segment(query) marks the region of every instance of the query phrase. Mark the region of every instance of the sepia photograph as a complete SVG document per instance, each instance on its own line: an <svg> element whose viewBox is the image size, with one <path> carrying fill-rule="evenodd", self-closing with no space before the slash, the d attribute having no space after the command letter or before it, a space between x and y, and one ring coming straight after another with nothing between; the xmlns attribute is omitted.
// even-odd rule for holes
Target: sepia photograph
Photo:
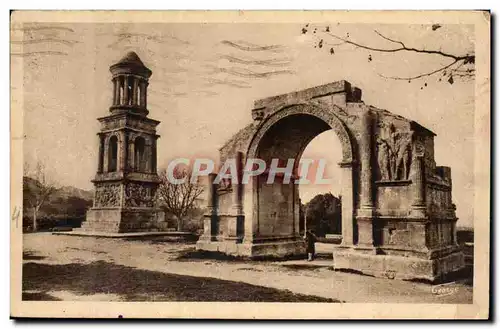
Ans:
<svg viewBox="0 0 500 329"><path fill-rule="evenodd" d="M11 317L91 318L365 319L487 319L490 305L490 17L489 11L275 11L12 11L10 24L11 110Z"/></svg>

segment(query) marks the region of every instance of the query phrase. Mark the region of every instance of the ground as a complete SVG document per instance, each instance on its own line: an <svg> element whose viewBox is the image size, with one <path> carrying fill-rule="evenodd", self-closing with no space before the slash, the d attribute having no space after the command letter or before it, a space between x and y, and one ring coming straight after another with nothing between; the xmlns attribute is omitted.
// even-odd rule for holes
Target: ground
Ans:
<svg viewBox="0 0 500 329"><path fill-rule="evenodd" d="M440 293L439 287L427 283L384 279L359 274L334 271L331 266L331 260L327 257L310 262L304 260L270 261L217 260L204 258L202 254L195 251L195 245L191 243L177 243L161 241L145 241L54 235L48 233L24 234L23 243L23 300L55 300L128 301L241 301L284 302L353 302L424 303L472 303L472 286L463 280L446 284L446 291L451 293ZM331 245L317 244L317 250L326 256L330 254Z"/></svg>

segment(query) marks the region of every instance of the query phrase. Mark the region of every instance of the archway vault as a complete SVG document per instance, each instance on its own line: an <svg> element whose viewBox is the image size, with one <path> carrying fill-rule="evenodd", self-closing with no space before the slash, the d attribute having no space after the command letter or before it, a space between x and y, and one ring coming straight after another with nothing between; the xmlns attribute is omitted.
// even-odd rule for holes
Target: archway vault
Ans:
<svg viewBox="0 0 500 329"><path fill-rule="evenodd" d="M246 153L247 158L253 158L258 157L259 147L267 133L283 119L296 115L308 115L319 119L329 126L337 135L342 146L342 163L349 163L356 160L351 136L344 122L330 109L313 104L300 103L282 107L264 120L259 126L258 130L254 135ZM317 132L311 139L313 138L326 129Z"/></svg>
<svg viewBox="0 0 500 329"><path fill-rule="evenodd" d="M315 104L300 103L282 107L277 110L261 122L250 143L246 154L246 158L259 158L269 164L271 159L276 159L282 160L295 159L297 164L305 148L309 142L324 131L333 130L336 134L340 142L342 150L341 173L341 196L343 201L342 210L344 241L352 245L354 238L353 218L355 197L353 189L355 176L352 165L356 158L350 132L345 123L328 107ZM297 248L296 244L301 242L299 227L299 211L300 207L299 188L293 181L287 184L278 181L272 184L268 184L266 175L261 175L253 181L252 186L248 188L246 193L251 195L251 204L247 195L244 209L247 209L245 219L245 239L252 243L264 242L269 239L280 240L291 249ZM252 208L251 214L247 208ZM287 248L283 246L285 253Z"/></svg>

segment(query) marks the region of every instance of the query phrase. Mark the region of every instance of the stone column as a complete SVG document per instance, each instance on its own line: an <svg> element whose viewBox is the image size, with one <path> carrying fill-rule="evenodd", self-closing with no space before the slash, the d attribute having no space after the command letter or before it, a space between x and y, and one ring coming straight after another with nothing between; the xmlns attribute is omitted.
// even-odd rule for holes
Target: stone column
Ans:
<svg viewBox="0 0 500 329"><path fill-rule="evenodd" d="M300 237L300 209L301 201L299 195L299 186L294 182L299 179L298 177L294 175L290 183L293 190L293 198L294 206L293 210L294 210L293 214L294 218L293 225L293 236Z"/></svg>
<svg viewBox="0 0 500 329"><path fill-rule="evenodd" d="M200 239L200 240L205 241L215 241L217 233L217 219L218 221L217 212L218 205L217 198L217 185L213 183L217 175L214 173L210 173L208 176L208 183L207 206L206 211L204 215L204 232Z"/></svg>
<svg viewBox="0 0 500 329"><path fill-rule="evenodd" d="M157 140L158 136L153 136L152 147L152 171L153 173L157 173Z"/></svg>
<svg viewBox="0 0 500 329"><path fill-rule="evenodd" d="M124 81L124 89L123 104L128 105L129 103L130 96L129 93L129 82L128 75L127 75L123 77Z"/></svg>
<svg viewBox="0 0 500 329"><path fill-rule="evenodd" d="M453 211L453 218L451 222L452 222L452 236L453 242L452 240L453 245L459 246L458 245L457 229L456 224L458 219L455 214L455 210L456 206L453 204L452 203Z"/></svg>
<svg viewBox="0 0 500 329"><path fill-rule="evenodd" d="M372 156L373 158L372 145L373 126L372 117L370 111L366 111L362 116L362 125L360 143L359 147L361 168L360 177L361 188L360 199L360 205L357 216L358 236L358 245L362 247L373 247L373 222L374 212L373 191Z"/></svg>
<svg viewBox="0 0 500 329"><path fill-rule="evenodd" d="M341 212L342 220L342 246L352 246L354 243L354 233L353 210L354 205L353 190L353 162L343 162L339 164L342 171L341 182L341 196L342 208Z"/></svg>
<svg viewBox="0 0 500 329"><path fill-rule="evenodd" d="M98 162L98 166L97 171L98 173L102 173L103 172L104 164L104 137L100 132L98 135L99 139L99 143Z"/></svg>
<svg viewBox="0 0 500 329"><path fill-rule="evenodd" d="M231 210L231 214L228 219L227 238L231 240L236 240L240 238L238 229L243 223L241 222L243 217L243 186L242 182L243 162L243 152L237 152L236 157L236 163L237 177L231 181L232 191L233 204Z"/></svg>
<svg viewBox="0 0 500 329"><path fill-rule="evenodd" d="M413 200L411 207L411 217L418 218L426 218L426 192L425 171L424 156L423 151L417 146L415 149L415 154L413 158L412 165L412 173L413 195L414 195Z"/></svg>
<svg viewBox="0 0 500 329"><path fill-rule="evenodd" d="M146 166L146 170L148 173L152 173L153 171L153 151L152 153L153 147L153 141L151 140L147 140L146 149L146 157L147 161Z"/></svg>
<svg viewBox="0 0 500 329"><path fill-rule="evenodd" d="M138 105L138 79L134 77L133 80L132 97L132 105Z"/></svg>
<svg viewBox="0 0 500 329"><path fill-rule="evenodd" d="M142 80L141 80L139 84L140 84L139 102L140 107L145 107L145 96L146 82Z"/></svg>
<svg viewBox="0 0 500 329"><path fill-rule="evenodd" d="M118 166L117 165L118 170L123 172L126 170L126 166L128 149L128 135L125 131L121 131L120 134L119 144L118 146L119 150L119 154L118 161L119 161Z"/></svg>
<svg viewBox="0 0 500 329"><path fill-rule="evenodd" d="M114 78L112 79L113 87L113 100L112 104L115 105L117 104L117 90L119 89L117 85L116 78Z"/></svg>
<svg viewBox="0 0 500 329"><path fill-rule="evenodd" d="M120 106L121 105L125 104L125 77L123 76L119 76L117 77L118 83L118 89L119 96L118 100Z"/></svg>
<svg viewBox="0 0 500 329"><path fill-rule="evenodd" d="M373 198L372 165L372 120L369 110L362 115L362 127L360 145L361 173L361 186L360 205L362 209L373 210Z"/></svg>
<svg viewBox="0 0 500 329"><path fill-rule="evenodd" d="M243 209L244 215L244 243L248 244L252 244L255 238L258 233L258 199L258 176L251 176L248 183L244 185L244 204Z"/></svg>
<svg viewBox="0 0 500 329"><path fill-rule="evenodd" d="M134 138L130 137L129 144L128 161L129 167L131 171L135 171L135 143Z"/></svg>
<svg viewBox="0 0 500 329"><path fill-rule="evenodd" d="M108 163L109 155L108 157L109 149L109 136L105 136L107 137L104 137L104 145L103 164L103 172L108 172Z"/></svg>

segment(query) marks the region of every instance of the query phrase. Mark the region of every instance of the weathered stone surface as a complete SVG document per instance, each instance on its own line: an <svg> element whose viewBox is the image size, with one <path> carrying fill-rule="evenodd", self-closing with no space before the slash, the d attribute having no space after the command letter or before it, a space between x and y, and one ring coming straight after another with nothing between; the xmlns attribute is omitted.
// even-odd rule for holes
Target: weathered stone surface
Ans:
<svg viewBox="0 0 500 329"><path fill-rule="evenodd" d="M436 166L434 158L434 133L415 122L381 109L361 103L361 91L344 80L330 84L256 101L251 112L254 122L239 132L220 149L221 160L235 157L240 152L244 152L244 159L259 158L269 164L275 157L285 164L287 159L299 160L303 150L312 139L325 130L331 129L336 132L342 146L342 191L342 248L335 251L334 258L337 266L380 276L399 278L423 278L431 280L463 266L463 257L457 252L455 207L451 200L451 168ZM298 186L278 181L268 185L264 174L245 185L240 218L235 222L234 211L234 190L230 184L221 184L213 201L212 215L205 220L210 237L201 240L196 248L252 257L273 257L302 253L301 238L298 234Z"/></svg>
<svg viewBox="0 0 500 329"><path fill-rule="evenodd" d="M464 257L461 251L457 251L453 253L437 259L426 259L411 257L388 255L371 255L349 250L335 249L333 255L333 265L335 269L353 269L369 275L391 279L422 279L432 281L436 281L445 275L462 269L464 265Z"/></svg>
<svg viewBox="0 0 500 329"><path fill-rule="evenodd" d="M202 250L218 252L234 256L256 259L261 258L283 258L291 256L306 255L306 247L304 241L299 240L293 241L280 241L255 244L241 243L237 243L230 241L214 241L210 242L199 240L196 246L198 250Z"/></svg>
<svg viewBox="0 0 500 329"><path fill-rule="evenodd" d="M164 213L158 209L148 209L148 208L140 210L134 209L134 210L122 208L113 209L105 208L92 208L87 212L86 221L82 223L81 230L89 232L100 232L115 233L161 231L167 230Z"/></svg>
<svg viewBox="0 0 500 329"><path fill-rule="evenodd" d="M154 208L154 198L159 181L156 165L156 141L159 136L156 133L156 127L160 122L147 117L146 89L147 81L151 74L150 70L146 68L135 53L129 53L122 61L112 66L114 90L113 97L113 105L110 109L111 115L98 119L101 124L101 130L99 134L99 149L98 170L93 182L95 186L95 195L93 208L88 211L86 220L82 225L82 230L118 233L129 232L157 231L166 229L164 213Z"/></svg>

